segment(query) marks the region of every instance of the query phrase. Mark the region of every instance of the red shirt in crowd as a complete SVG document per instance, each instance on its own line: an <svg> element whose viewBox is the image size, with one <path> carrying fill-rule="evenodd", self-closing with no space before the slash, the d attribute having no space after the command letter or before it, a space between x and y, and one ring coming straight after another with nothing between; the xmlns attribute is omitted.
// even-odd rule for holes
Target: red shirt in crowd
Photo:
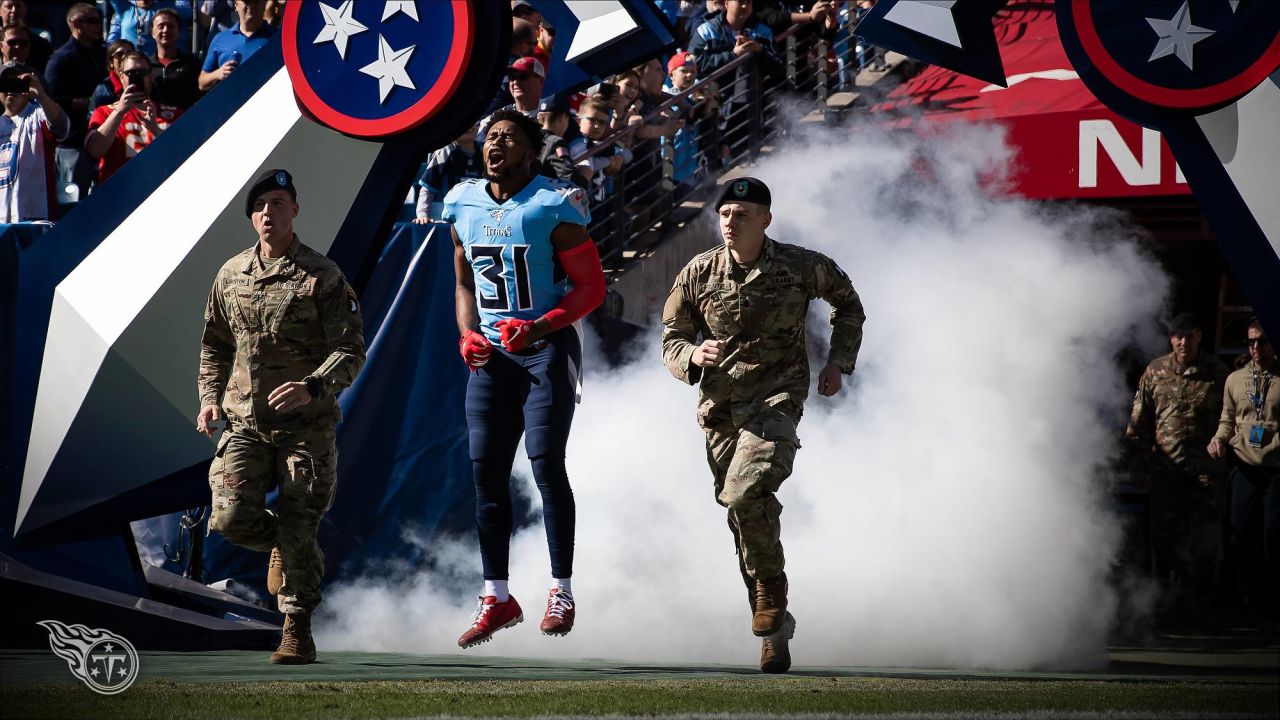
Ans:
<svg viewBox="0 0 1280 720"><path fill-rule="evenodd" d="M96 183L102 183L134 156L155 139L142 120L141 110L134 108L125 113L117 129L115 138L105 155L101 158ZM183 113L180 109L169 105L157 104L156 124L164 131ZM114 105L104 105L95 109L90 118L88 129L91 133L105 123L114 109Z"/></svg>

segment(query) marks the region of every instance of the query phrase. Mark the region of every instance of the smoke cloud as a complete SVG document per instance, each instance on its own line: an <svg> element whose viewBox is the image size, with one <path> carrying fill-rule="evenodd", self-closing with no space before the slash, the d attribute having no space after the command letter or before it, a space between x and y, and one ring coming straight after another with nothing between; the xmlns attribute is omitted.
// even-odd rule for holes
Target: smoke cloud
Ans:
<svg viewBox="0 0 1280 720"><path fill-rule="evenodd" d="M770 236L828 253L850 274L869 315L857 372L837 398L810 397L799 432L802 443L792 477L782 486L783 532L797 633L791 647L796 665L913 666L1009 669L1078 669L1105 663L1105 641L1118 601L1106 582L1120 537L1099 480L1115 451L1129 395L1114 356L1128 345L1156 348L1153 321L1162 306L1166 281L1118 217L1092 210L1046 206L992 195L1014 160L999 128L959 126L930 139L869 129L852 135L819 130L796 134L753 172L773 188L775 217ZM591 361L570 444L568 466L578 505L575 631L562 640L537 633L550 574L541 520L513 537L511 586L528 621L469 654L751 664L759 653L723 509L716 504L694 411L696 390L672 380L661 364L656 323L632 362L612 373ZM479 548L468 538L407 538L430 544L436 563L329 590L318 639L323 648L455 653L480 587ZM811 350L826 343L826 306L818 302L810 316ZM514 484L537 502L526 464Z"/></svg>

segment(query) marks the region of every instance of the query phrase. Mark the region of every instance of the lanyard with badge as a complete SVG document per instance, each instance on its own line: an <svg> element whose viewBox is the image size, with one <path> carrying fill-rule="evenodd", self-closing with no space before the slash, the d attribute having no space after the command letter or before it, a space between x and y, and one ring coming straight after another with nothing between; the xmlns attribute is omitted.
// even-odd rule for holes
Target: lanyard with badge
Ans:
<svg viewBox="0 0 1280 720"><path fill-rule="evenodd" d="M1263 415L1263 408L1269 389L1272 377L1270 371L1260 372L1256 365L1252 369L1252 384L1253 390L1248 397L1255 410L1255 424L1249 429L1248 442L1252 447L1262 448L1264 436Z"/></svg>

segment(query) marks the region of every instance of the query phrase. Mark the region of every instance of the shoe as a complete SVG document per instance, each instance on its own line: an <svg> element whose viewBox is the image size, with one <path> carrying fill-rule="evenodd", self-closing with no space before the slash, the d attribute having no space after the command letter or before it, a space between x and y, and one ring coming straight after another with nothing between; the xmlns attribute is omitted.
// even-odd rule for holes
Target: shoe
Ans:
<svg viewBox="0 0 1280 720"><path fill-rule="evenodd" d="M316 656L316 649L311 633L311 617L309 613L286 614L280 646L270 657L269 662L273 664L288 665L303 665L315 662Z"/></svg>
<svg viewBox="0 0 1280 720"><path fill-rule="evenodd" d="M274 596L278 595L284 583L282 557L278 547L273 547L270 553L267 575L266 584L269 595Z"/></svg>
<svg viewBox="0 0 1280 720"><path fill-rule="evenodd" d="M789 651L789 642L794 636L796 624L794 618L790 613L786 612L781 626L774 634L763 637L760 664L761 671L765 673L778 674L787 672L791 666L791 657Z"/></svg>
<svg viewBox="0 0 1280 720"><path fill-rule="evenodd" d="M486 642L499 630L511 627L523 621L522 610L514 597L510 596L506 602L499 603L494 596L477 597L478 607L472 619L472 625L458 640L459 647L468 648Z"/></svg>
<svg viewBox="0 0 1280 720"><path fill-rule="evenodd" d="M754 635L762 637L774 634L781 626L787 607L787 593L788 585L785 573L781 573L773 578L756 580L754 609L752 621L752 630Z"/></svg>
<svg viewBox="0 0 1280 720"><path fill-rule="evenodd" d="M541 631L545 635L563 636L569 633L572 629L575 617L575 605L572 595L556 588L552 588L549 592L546 611L540 626Z"/></svg>

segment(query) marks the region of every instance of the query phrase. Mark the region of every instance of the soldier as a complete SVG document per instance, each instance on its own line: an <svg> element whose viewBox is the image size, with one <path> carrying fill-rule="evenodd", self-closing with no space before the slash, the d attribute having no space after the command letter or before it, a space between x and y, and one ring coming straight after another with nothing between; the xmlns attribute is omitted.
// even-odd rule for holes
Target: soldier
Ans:
<svg viewBox="0 0 1280 720"><path fill-rule="evenodd" d="M1225 366L1210 355L1200 353L1201 331L1198 319L1187 312L1174 317L1168 328L1172 352L1151 362L1140 379L1125 435L1143 454L1145 480L1148 486L1149 536L1155 572L1162 581L1172 576L1177 587L1172 596L1176 613L1190 620L1201 611L1200 603L1207 598L1221 562L1222 513L1225 502L1226 464L1209 456L1205 446L1215 432L1222 403L1222 389L1228 372Z"/></svg>
<svg viewBox="0 0 1280 720"><path fill-rule="evenodd" d="M808 392L810 372L806 347L805 323L809 301L819 297L830 303L833 328L827 362L818 377L818 394L831 397L842 388L841 374L852 374L862 338L863 307L847 275L829 257L800 247L777 242L764 234L772 219L770 190L755 178L741 178L725 184L715 204L724 245L695 256L678 275L664 308L663 356L670 373L688 384L700 382L698 421L705 433L717 502L726 507L751 608L753 634L762 637L761 670L778 674L790 669L789 643L796 623L787 609L787 588L779 520L782 507L774 494L790 473L798 442L796 430Z"/></svg>
<svg viewBox="0 0 1280 720"><path fill-rule="evenodd" d="M1277 378L1276 353L1259 320L1254 317L1246 329L1246 341L1250 362L1227 377L1218 429L1207 448L1212 457L1229 459L1231 487L1230 536L1237 582L1245 594L1246 604L1255 604L1272 622L1280 617L1280 518L1280 382Z"/></svg>
<svg viewBox="0 0 1280 720"><path fill-rule="evenodd" d="M324 557L315 539L319 521L332 504L336 483L335 423L341 418L335 395L353 382L365 359L361 319L355 294L334 262L300 242L291 227L300 207L290 173L272 169L260 176L247 193L245 211L259 236L255 245L233 257L219 270L207 302L198 382L201 406L196 429L212 437L214 423L225 413L229 424L219 440L210 471L212 510L209 525L228 541L257 551L273 551L268 585L285 617L281 644L269 661L274 664L306 664L315 661L316 651L310 630L311 614L320 602ZM274 511L265 509L265 495L274 483L280 490Z"/></svg>

